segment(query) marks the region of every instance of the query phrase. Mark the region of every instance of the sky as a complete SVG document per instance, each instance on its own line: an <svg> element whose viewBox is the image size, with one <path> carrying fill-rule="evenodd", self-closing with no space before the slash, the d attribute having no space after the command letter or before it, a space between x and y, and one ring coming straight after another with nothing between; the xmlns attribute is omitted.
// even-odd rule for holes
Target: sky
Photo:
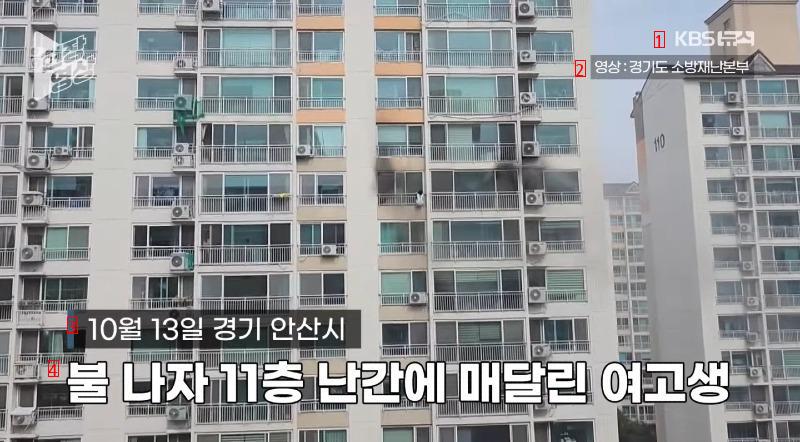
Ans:
<svg viewBox="0 0 800 442"><path fill-rule="evenodd" d="M725 0L593 0L593 53L615 55L687 55L693 53L683 48L670 51L674 31L707 30L704 20L724 4ZM605 182L636 180L635 141L633 121L630 117L633 94L641 88L644 80L594 80L595 84L593 100L593 108L595 115L597 142L590 145L602 150L601 160ZM657 29L667 31L667 48L658 50L652 47L653 31ZM575 58L582 58L579 53Z"/></svg>

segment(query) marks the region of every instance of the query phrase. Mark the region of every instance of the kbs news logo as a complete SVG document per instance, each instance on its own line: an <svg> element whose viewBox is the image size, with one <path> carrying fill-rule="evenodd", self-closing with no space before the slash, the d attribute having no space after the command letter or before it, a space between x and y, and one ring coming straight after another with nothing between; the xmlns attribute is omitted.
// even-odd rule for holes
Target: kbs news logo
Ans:
<svg viewBox="0 0 800 442"><path fill-rule="evenodd" d="M701 47L724 46L755 45L755 35L754 31L676 31L674 34L674 45L677 47ZM660 49L666 48L667 32L663 30L655 30L653 37L653 47Z"/></svg>

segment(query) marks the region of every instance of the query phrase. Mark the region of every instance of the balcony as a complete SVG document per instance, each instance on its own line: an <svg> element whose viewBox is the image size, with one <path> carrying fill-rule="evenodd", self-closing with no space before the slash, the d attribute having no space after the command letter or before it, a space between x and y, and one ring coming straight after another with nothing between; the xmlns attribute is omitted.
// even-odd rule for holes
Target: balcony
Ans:
<svg viewBox="0 0 800 442"><path fill-rule="evenodd" d="M781 365L777 366L771 366L771 374L773 378L778 379L796 379L800 378L800 366Z"/></svg>
<svg viewBox="0 0 800 442"><path fill-rule="evenodd" d="M19 300L17 308L20 313L24 312L61 313L69 311L78 311L85 310L87 303L86 299L76 299L72 300L62 300L58 301L38 300Z"/></svg>
<svg viewBox="0 0 800 442"><path fill-rule="evenodd" d="M291 405L265 404L251 404L213 404L195 405L195 422L198 424L214 424L259 422L266 423L291 421L292 417L291 409Z"/></svg>
<svg viewBox="0 0 800 442"><path fill-rule="evenodd" d="M769 343L775 343L779 344L784 343L795 343L800 342L800 329L783 329L779 330L768 330L767 334Z"/></svg>
<svg viewBox="0 0 800 442"><path fill-rule="evenodd" d="M195 66L197 65L198 55L198 51L137 51L137 60L145 62L171 62L180 57L192 60Z"/></svg>
<svg viewBox="0 0 800 442"><path fill-rule="evenodd" d="M343 194L315 194L313 195L300 195L298 198L298 204L301 206L340 206L344 205L345 197Z"/></svg>
<svg viewBox="0 0 800 442"><path fill-rule="evenodd" d="M584 252L584 240L565 240L551 241L549 240L545 242L547 246L547 253L580 253Z"/></svg>
<svg viewBox="0 0 800 442"><path fill-rule="evenodd" d="M3 0L0 4L0 17L24 17L26 14L26 2L23 0Z"/></svg>
<svg viewBox="0 0 800 442"><path fill-rule="evenodd" d="M285 145L229 145L225 146L200 146L200 164L291 164L293 157L293 151L291 146Z"/></svg>
<svg viewBox="0 0 800 442"><path fill-rule="evenodd" d="M731 136L731 126L709 126L707 127L703 127L703 135Z"/></svg>
<svg viewBox="0 0 800 442"><path fill-rule="evenodd" d="M83 405L71 405L69 406L60 406L38 407L36 409L36 417L37 421L51 421L74 420L83 418Z"/></svg>
<svg viewBox="0 0 800 442"><path fill-rule="evenodd" d="M730 329L728 330L718 330L720 338L721 339L742 340L746 339L751 336L751 332L745 329Z"/></svg>
<svg viewBox="0 0 800 442"><path fill-rule="evenodd" d="M299 404L299 412L317 412L340 411L346 411L346 404L334 403L323 403L316 399L312 399L310 400L301 400Z"/></svg>
<svg viewBox="0 0 800 442"><path fill-rule="evenodd" d="M391 345L381 345L381 352L383 357L391 358L398 357L427 357L429 353L429 348L428 344L395 344Z"/></svg>
<svg viewBox="0 0 800 442"><path fill-rule="evenodd" d="M343 52L340 50L322 50L304 51L300 50L298 53L298 62L303 63L341 63L343 60Z"/></svg>
<svg viewBox="0 0 800 442"><path fill-rule="evenodd" d="M511 21L511 4L468 4L426 3L426 17L428 21L444 21L448 22L455 21Z"/></svg>
<svg viewBox="0 0 800 442"><path fill-rule="evenodd" d="M775 415L795 415L800 414L800 401L774 401L774 411Z"/></svg>
<svg viewBox="0 0 800 442"><path fill-rule="evenodd" d="M299 4L297 7L297 12L298 16L343 16L343 5L329 4Z"/></svg>
<svg viewBox="0 0 800 442"><path fill-rule="evenodd" d="M473 50L431 50L426 51L428 67L441 67L445 68L456 67L474 67L478 68L507 67L513 67L515 62L515 53L511 50L481 50L477 49Z"/></svg>
<svg viewBox="0 0 800 442"><path fill-rule="evenodd" d="M227 297L223 298L200 298L200 310L226 311L256 311L279 310L288 310L290 305L290 299L287 297Z"/></svg>
<svg viewBox="0 0 800 442"><path fill-rule="evenodd" d="M588 353L590 350L590 341L586 340L562 340L558 341L534 342L533 341L532 346L544 344L548 345L552 353Z"/></svg>
<svg viewBox="0 0 800 442"><path fill-rule="evenodd" d="M791 273L800 272L800 260L761 260L761 268L762 272L767 273Z"/></svg>
<svg viewBox="0 0 800 442"><path fill-rule="evenodd" d="M0 96L0 115L21 115L22 105L22 96Z"/></svg>
<svg viewBox="0 0 800 442"><path fill-rule="evenodd" d="M575 144L552 144L540 143L541 154L544 156L576 156L580 154L580 150L579 145Z"/></svg>
<svg viewBox="0 0 800 442"><path fill-rule="evenodd" d="M437 404L437 414L441 417L485 416L492 415L528 415L528 404L505 403L501 397L501 403L462 402L456 398L447 398L444 404Z"/></svg>
<svg viewBox="0 0 800 442"><path fill-rule="evenodd" d="M290 114L292 110L291 101L291 97L202 97L203 111L207 114L229 114L252 115Z"/></svg>
<svg viewBox="0 0 800 442"><path fill-rule="evenodd" d="M379 98L376 99L376 105L377 109L421 109L423 101L422 97L409 97L387 98Z"/></svg>
<svg viewBox="0 0 800 442"><path fill-rule="evenodd" d="M536 63L541 64L569 64L573 63L574 58L574 54L571 52L550 52L536 51Z"/></svg>
<svg viewBox="0 0 800 442"><path fill-rule="evenodd" d="M417 5L375 5L375 15L383 17L419 17L420 13L420 7Z"/></svg>
<svg viewBox="0 0 800 442"><path fill-rule="evenodd" d="M10 248L0 248L0 268L13 268L15 263L16 249Z"/></svg>
<svg viewBox="0 0 800 442"><path fill-rule="evenodd" d="M527 359L525 344L521 343L507 344L498 343L494 344L436 344L436 359L441 361L452 362L500 361L523 361Z"/></svg>
<svg viewBox="0 0 800 442"><path fill-rule="evenodd" d="M455 242L432 242L431 247L432 261L453 261L482 259L480 260L518 259L522 256L521 251L522 245L520 241L459 241Z"/></svg>
<svg viewBox="0 0 800 442"><path fill-rule="evenodd" d="M398 305L405 306L409 305L410 299L410 293L383 293L379 295L381 301L381 305Z"/></svg>
<svg viewBox="0 0 800 442"><path fill-rule="evenodd" d="M479 293L434 293L433 298L433 307L435 312L480 312L503 311L523 311L527 302L523 296L522 292L481 292Z"/></svg>
<svg viewBox="0 0 800 442"><path fill-rule="evenodd" d="M424 147L421 145L397 144L382 144L377 147L377 155L382 158L401 157L421 157L424 153Z"/></svg>
<svg viewBox="0 0 800 442"><path fill-rule="evenodd" d="M322 254L323 244L300 244L299 249L299 256L321 256ZM341 256L345 255L346 251L346 244L324 244L325 245L335 246L335 250L336 256Z"/></svg>
<svg viewBox="0 0 800 442"><path fill-rule="evenodd" d="M81 160L92 159L94 150L93 147L71 147L71 154L69 159L73 159ZM27 153L34 153L39 154L52 155L56 147L32 147L27 149Z"/></svg>
<svg viewBox="0 0 800 442"><path fill-rule="evenodd" d="M45 261L89 261L90 248L86 247L74 247L72 248L45 248L43 252Z"/></svg>
<svg viewBox="0 0 800 442"><path fill-rule="evenodd" d="M292 11L293 7L291 3L254 2L238 1L228 1L223 3L221 16L222 20L241 21L284 21L292 19Z"/></svg>
<svg viewBox="0 0 800 442"><path fill-rule="evenodd" d="M139 299L130 299L130 306L132 310L166 310L192 308L193 304L193 298L143 298Z"/></svg>
<svg viewBox="0 0 800 442"><path fill-rule="evenodd" d="M485 115L508 114L514 113L516 98L512 97L429 97L429 112L433 114L456 115Z"/></svg>
<svg viewBox="0 0 800 442"><path fill-rule="evenodd" d="M536 5L534 8L535 14L537 17L548 18L567 18L572 17L572 6L542 6Z"/></svg>
<svg viewBox="0 0 800 442"><path fill-rule="evenodd" d="M291 196L267 195L255 195L235 196L232 195L228 196L200 196L200 209L202 213L252 213L256 212L265 213L287 213L292 211L292 200Z"/></svg>
<svg viewBox="0 0 800 442"><path fill-rule="evenodd" d="M550 192L544 191L544 204L582 204L582 192Z"/></svg>
<svg viewBox="0 0 800 442"><path fill-rule="evenodd" d="M519 210L520 206L520 193L515 191L510 192L435 192L431 194L431 211L471 211L494 210Z"/></svg>
<svg viewBox="0 0 800 442"><path fill-rule="evenodd" d="M543 109L557 110L560 109L576 109L576 97L553 97L549 98L545 97L541 97L537 99L536 105Z"/></svg>
<svg viewBox="0 0 800 442"><path fill-rule="evenodd" d="M751 138L791 138L800 137L800 126L794 126L790 127L750 127L749 129Z"/></svg>
<svg viewBox="0 0 800 442"><path fill-rule="evenodd" d="M427 243L388 243L388 244L379 244L379 254L384 255L418 255L426 253Z"/></svg>
<svg viewBox="0 0 800 442"><path fill-rule="evenodd" d="M143 350L133 350L128 352L129 361L136 363L165 362L194 362L194 357L192 350L164 349L162 350Z"/></svg>
<svg viewBox="0 0 800 442"><path fill-rule="evenodd" d="M170 208L176 206L185 206L194 207L194 197L188 196L134 196L132 197L133 209L151 208Z"/></svg>
<svg viewBox="0 0 800 442"><path fill-rule="evenodd" d="M292 254L290 245L220 245L216 246L201 246L199 252L200 264L213 265L240 264L287 264L291 262Z"/></svg>
<svg viewBox="0 0 800 442"><path fill-rule="evenodd" d="M19 48L0 47L0 66L24 66L25 56L25 47Z"/></svg>
<svg viewBox="0 0 800 442"><path fill-rule="evenodd" d="M766 307L800 307L800 294L765 294L764 296L765 302ZM744 302L744 297L742 297L740 302Z"/></svg>
<svg viewBox="0 0 800 442"><path fill-rule="evenodd" d="M292 55L290 49L203 49L202 66L211 67L236 68L279 67L292 67Z"/></svg>
<svg viewBox="0 0 800 442"><path fill-rule="evenodd" d="M419 196L415 193L411 193L407 194L378 194L378 206L414 206L418 205Z"/></svg>
<svg viewBox="0 0 800 442"><path fill-rule="evenodd" d="M19 153L20 151L19 146L11 146L13 145L5 146L0 146L0 164L7 165L17 165L19 162Z"/></svg>
<svg viewBox="0 0 800 442"><path fill-rule="evenodd" d="M421 51L380 51L375 53L375 61L378 63L421 63ZM378 8L382 8L379 5Z"/></svg>
<svg viewBox="0 0 800 442"><path fill-rule="evenodd" d="M134 159L168 159L172 158L173 152L173 145L168 146L140 146L134 147ZM193 145L189 151L194 152L194 147Z"/></svg>
<svg viewBox="0 0 800 442"><path fill-rule="evenodd" d="M432 144L430 147L430 158L431 162L492 162L505 161L509 162L516 161L517 157L517 146L513 143L480 143L476 144Z"/></svg>
<svg viewBox="0 0 800 442"><path fill-rule="evenodd" d="M775 159L752 160L752 169L755 171L782 172L791 172L800 171L800 159L790 158L773 158Z"/></svg>
<svg viewBox="0 0 800 442"><path fill-rule="evenodd" d="M126 411L126 417L143 417L166 416L166 404L156 404L146 403L144 404L127 404Z"/></svg>
<svg viewBox="0 0 800 442"><path fill-rule="evenodd" d="M195 4L188 5L177 2L169 3L141 3L141 0L138 6L138 11L140 15L163 15L168 16L173 15L177 17L190 17L195 18L197 15L197 5Z"/></svg>
<svg viewBox="0 0 800 442"><path fill-rule="evenodd" d="M34 21L52 19L56 14L71 15L97 15L98 11L98 7L97 3L69 2L71 3L58 3L55 8L36 8L32 16Z"/></svg>
<svg viewBox="0 0 800 442"><path fill-rule="evenodd" d="M800 225L789 225L787 226L767 226L758 228L758 234L759 238L773 238L777 239L788 238L796 238L800 237Z"/></svg>
<svg viewBox="0 0 800 442"><path fill-rule="evenodd" d="M335 97L327 98L318 98L302 97L298 99L298 109L344 109L344 98Z"/></svg>
<svg viewBox="0 0 800 442"><path fill-rule="evenodd" d="M301 348L299 351L299 355L300 359L323 359L344 358L346 355L346 349L342 348Z"/></svg>
<svg viewBox="0 0 800 442"><path fill-rule="evenodd" d="M49 98L50 109L55 111L62 110L90 110L94 109L95 99L93 98Z"/></svg>
<svg viewBox="0 0 800 442"><path fill-rule="evenodd" d="M402 396L401 395L399 403L384 403L382 408L386 411L397 410L426 409L430 409L430 405L423 401L417 402L413 402L406 397Z"/></svg>
<svg viewBox="0 0 800 442"><path fill-rule="evenodd" d="M759 106L777 106L796 105L800 105L800 95L796 94L781 93L763 94L755 94L747 93L746 98L747 104Z"/></svg>
<svg viewBox="0 0 800 442"><path fill-rule="evenodd" d="M231 363L235 364L250 363L256 363L262 366L267 363L273 363L282 360L289 360L291 356L291 349L272 349L268 350L260 349L240 349L200 350L198 360L204 362L208 368L219 368L221 363Z"/></svg>
<svg viewBox="0 0 800 442"><path fill-rule="evenodd" d="M340 307L346 304L346 294L326 294L324 295L300 295L298 299L298 306L301 308L313 308L336 307Z"/></svg>
<svg viewBox="0 0 800 442"><path fill-rule="evenodd" d="M135 102L136 110L143 111L173 111L174 107L174 97L137 97Z"/></svg>
<svg viewBox="0 0 800 442"><path fill-rule="evenodd" d="M586 302L588 299L586 290L582 290L578 289L574 290L555 290L548 289L546 292L546 300L549 302Z"/></svg>
<svg viewBox="0 0 800 442"><path fill-rule="evenodd" d="M131 260L169 259L173 253L191 253L195 250L193 246L183 246L177 245L173 246L131 246Z"/></svg>
<svg viewBox="0 0 800 442"><path fill-rule="evenodd" d="M792 191L774 191L770 192L756 192L755 197L756 205L797 205L800 201L800 192Z"/></svg>
<svg viewBox="0 0 800 442"><path fill-rule="evenodd" d="M55 360L59 361L62 366L67 365L72 362L83 363L85 360L85 354L82 352L75 352L73 353L22 353L17 355L15 359L17 363L31 363L36 364L41 367L47 367L50 361Z"/></svg>

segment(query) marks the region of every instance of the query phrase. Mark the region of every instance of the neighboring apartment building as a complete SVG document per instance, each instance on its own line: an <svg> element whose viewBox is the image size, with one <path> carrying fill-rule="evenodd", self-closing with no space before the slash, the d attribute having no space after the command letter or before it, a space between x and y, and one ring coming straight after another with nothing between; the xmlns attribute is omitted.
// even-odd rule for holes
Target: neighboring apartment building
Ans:
<svg viewBox="0 0 800 442"><path fill-rule="evenodd" d="M198 4L184 1L3 0L0 41L2 166L0 184L3 240L0 323L2 402L7 440L170 442L292 441L499 442L616 441L616 407L597 394L601 369L615 354L611 285L590 105L590 82L572 79L574 55L590 53L589 4L558 0L511 3L496 2L322 1L204 0ZM347 360L446 360L454 371L459 361L589 360L593 396L590 405L524 406L448 403L432 406L323 405L319 401L314 377L318 359L330 360L339 374ZM123 350L84 349L83 338L64 338L66 309L178 309L187 308L359 308L363 334L361 349L270 350L252 341L203 350L141 342ZM212 369L221 362L264 362L287 358L303 362L307 379L300 405L225 404L218 379L209 388L211 404L127 405L120 402L120 363L131 360L143 369L150 360L204 360ZM41 97L28 61L34 45L68 43L79 36L84 48L78 59L95 70L90 79ZM63 365L60 380L45 377L50 360L108 360L113 384L108 406L71 406L66 402ZM449 374L447 392L452 397L457 378Z"/></svg>
<svg viewBox="0 0 800 442"><path fill-rule="evenodd" d="M604 196L607 204L611 239L612 270L616 305L619 361L625 363L650 360L650 340L647 299L641 212L638 182L604 184ZM654 420L654 409L652 404L632 404L627 400L619 405L623 414L630 419L652 424ZM647 386L652 387L651 381Z"/></svg>
<svg viewBox="0 0 800 442"><path fill-rule="evenodd" d="M725 55L749 55L758 75L743 77L649 79L634 100L634 110L641 191L654 360L691 362L725 360L731 364L730 397L726 404L713 407L699 405L673 404L655 407L659 442L704 441L714 442L765 441L793 441L800 437L800 286L800 153L798 123L800 116L800 45L797 38L796 1L734 0L727 3L707 21L710 29L755 30L758 50L727 47Z"/></svg>

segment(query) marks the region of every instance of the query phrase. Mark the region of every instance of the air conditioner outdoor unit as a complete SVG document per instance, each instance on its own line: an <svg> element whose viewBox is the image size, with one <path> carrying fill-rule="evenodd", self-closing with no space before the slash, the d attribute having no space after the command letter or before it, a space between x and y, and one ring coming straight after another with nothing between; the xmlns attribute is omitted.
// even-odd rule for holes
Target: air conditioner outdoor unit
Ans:
<svg viewBox="0 0 800 442"><path fill-rule="evenodd" d="M21 198L23 206L40 206L44 205L44 196L42 192L34 191L27 191L22 193L22 198Z"/></svg>
<svg viewBox="0 0 800 442"><path fill-rule="evenodd" d="M195 69L195 60L190 57L180 56L175 58L173 67L175 71L179 72L183 72L192 71Z"/></svg>
<svg viewBox="0 0 800 442"><path fill-rule="evenodd" d="M12 426L23 427L34 425L35 421L35 414L32 412L29 413L12 415Z"/></svg>
<svg viewBox="0 0 800 442"><path fill-rule="evenodd" d="M189 412L188 406L178 405L171 405L166 408L167 420L170 421L184 421L188 420Z"/></svg>
<svg viewBox="0 0 800 442"><path fill-rule="evenodd" d="M20 261L24 263L32 263L43 262L43 248L39 245L29 245L21 248L20 253Z"/></svg>
<svg viewBox="0 0 800 442"><path fill-rule="evenodd" d="M546 254L547 250L547 246L545 242L532 241L527 243L528 250L528 254L536 256L538 255L542 255Z"/></svg>
<svg viewBox="0 0 800 442"><path fill-rule="evenodd" d="M73 151L72 147L68 146L57 146L52 149L51 157L67 158L71 158L73 155Z"/></svg>
<svg viewBox="0 0 800 442"><path fill-rule="evenodd" d="M529 92L524 92L520 93L519 98L520 104L525 105L535 105L536 103L536 97L535 93Z"/></svg>
<svg viewBox="0 0 800 442"><path fill-rule="evenodd" d="M746 306L750 308L757 308L759 305L759 298L757 297L747 297L746 300Z"/></svg>
<svg viewBox="0 0 800 442"><path fill-rule="evenodd" d="M520 50L518 53L518 60L520 64L535 64L537 60L536 59L536 51L532 50Z"/></svg>
<svg viewBox="0 0 800 442"><path fill-rule="evenodd" d="M544 202L544 191L540 190L531 191L525 192L525 206L543 206Z"/></svg>
<svg viewBox="0 0 800 442"><path fill-rule="evenodd" d="M410 294L409 299L409 305L426 305L428 302L428 297L426 293L419 292L415 292Z"/></svg>
<svg viewBox="0 0 800 442"><path fill-rule="evenodd" d="M192 207L185 205L180 205L172 207L171 214L173 220L190 220L193 218Z"/></svg>
<svg viewBox="0 0 800 442"><path fill-rule="evenodd" d="M518 1L517 6L517 16L520 18L531 18L535 17L535 9L532 3L528 1Z"/></svg>
<svg viewBox="0 0 800 442"><path fill-rule="evenodd" d="M35 8L50 8L54 5L53 4L52 0L32 0L32 6Z"/></svg>
<svg viewBox="0 0 800 442"><path fill-rule="evenodd" d="M744 271L753 271L754 269L754 262L752 261L742 261L741 266L741 270Z"/></svg>
<svg viewBox="0 0 800 442"><path fill-rule="evenodd" d="M25 363L15 365L14 377L18 379L32 379L38 377L38 368L37 364Z"/></svg>
<svg viewBox="0 0 800 442"><path fill-rule="evenodd" d="M546 287L529 287L527 291L528 297L528 302L532 304L538 304L546 302Z"/></svg>
<svg viewBox="0 0 800 442"><path fill-rule="evenodd" d="M736 195L736 199L737 203L749 203L750 201L750 194L747 192L737 192Z"/></svg>
<svg viewBox="0 0 800 442"><path fill-rule="evenodd" d="M737 104L741 103L741 94L738 92L729 92L727 93L726 102L729 104Z"/></svg>
<svg viewBox="0 0 800 442"><path fill-rule="evenodd" d="M765 403L758 403L754 405L754 413L757 415L767 415L769 412L769 405Z"/></svg>
<svg viewBox="0 0 800 442"><path fill-rule="evenodd" d="M745 135L745 131L744 127L740 126L736 126L738 127L732 127L731 132L732 136L738 137L742 137Z"/></svg>
<svg viewBox="0 0 800 442"><path fill-rule="evenodd" d="M551 354L551 347L547 344L536 344L532 346L532 357L536 359L541 359L549 357Z"/></svg>
<svg viewBox="0 0 800 442"><path fill-rule="evenodd" d="M744 233L751 233L752 231L752 226L749 224L738 224L739 232Z"/></svg>
<svg viewBox="0 0 800 442"><path fill-rule="evenodd" d="M537 158L541 156L541 150L540 145L538 141L530 141L522 143L522 158Z"/></svg>
<svg viewBox="0 0 800 442"><path fill-rule="evenodd" d="M181 252L172 253L170 257L170 271L192 271L194 267L194 257L191 253Z"/></svg>
<svg viewBox="0 0 800 442"><path fill-rule="evenodd" d="M337 246L332 244L325 244L321 246L321 256L328 257L332 257L339 256L339 254L337 250Z"/></svg>
<svg viewBox="0 0 800 442"><path fill-rule="evenodd" d="M221 12L222 8L221 1L219 0L202 0L202 12Z"/></svg>
<svg viewBox="0 0 800 442"><path fill-rule="evenodd" d="M48 111L50 107L49 97L44 97L42 98L32 98L28 99L26 104L27 110L32 111Z"/></svg>
<svg viewBox="0 0 800 442"><path fill-rule="evenodd" d="M46 154L35 153L31 153L26 156L25 161L25 168L31 170L46 170L48 167L48 160Z"/></svg>
<svg viewBox="0 0 800 442"><path fill-rule="evenodd" d="M192 111L192 100L193 100L192 96L186 95L177 95L174 99L173 105L173 109L179 111Z"/></svg>
<svg viewBox="0 0 800 442"><path fill-rule="evenodd" d="M191 154L191 144L187 143L177 143L173 145L173 149L172 154L175 155L186 155Z"/></svg>
<svg viewBox="0 0 800 442"><path fill-rule="evenodd" d="M750 367L748 371L748 376L751 378L761 378L763 375L763 369L760 367Z"/></svg>
<svg viewBox="0 0 800 442"><path fill-rule="evenodd" d="M308 158L313 156L313 150L311 146L309 145L300 145L296 147L296 157L299 158Z"/></svg>

